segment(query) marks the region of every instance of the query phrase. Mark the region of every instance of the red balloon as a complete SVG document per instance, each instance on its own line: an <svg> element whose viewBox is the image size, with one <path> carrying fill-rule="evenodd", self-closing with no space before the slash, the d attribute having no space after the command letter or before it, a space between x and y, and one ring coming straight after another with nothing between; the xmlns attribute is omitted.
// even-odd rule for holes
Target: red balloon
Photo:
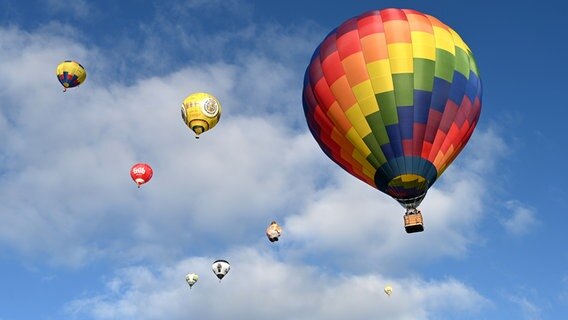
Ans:
<svg viewBox="0 0 568 320"><path fill-rule="evenodd" d="M153 175L153 171L151 167L147 164L145 163L138 163L134 165L133 165L130 171L131 178L134 180L138 187L139 189L141 185L146 183L151 179Z"/></svg>

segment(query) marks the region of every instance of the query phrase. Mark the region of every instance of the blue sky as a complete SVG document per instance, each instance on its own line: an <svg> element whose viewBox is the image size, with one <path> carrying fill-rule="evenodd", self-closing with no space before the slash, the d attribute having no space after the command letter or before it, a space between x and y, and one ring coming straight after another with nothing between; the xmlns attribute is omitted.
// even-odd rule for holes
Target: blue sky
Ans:
<svg viewBox="0 0 568 320"><path fill-rule="evenodd" d="M201 0L185 1L1 1L0 6L0 211L0 320L39 319L252 319L563 319L568 311L568 253L563 221L567 198L565 161L566 75L563 10L551 1L280 1ZM468 146L432 188L422 204L426 227L424 233L407 235L402 226L402 210L397 202L345 173L324 155L306 128L301 101L303 75L313 51L326 34L346 19L368 10L390 7L412 8L439 18L458 32L471 48L479 66L484 87L482 117ZM178 106L188 94L199 90L216 94L224 108L219 126L196 142L181 120ZM79 60L89 72L83 86L63 94L54 73L56 65L65 58ZM150 162L155 172L152 181L138 190L127 173L133 162ZM280 242L271 245L262 232L274 218L282 223L285 232ZM215 259L229 259L233 268L220 285L209 267ZM200 281L189 291L183 276L191 271L200 274ZM381 290L391 283L394 294L388 299Z"/></svg>

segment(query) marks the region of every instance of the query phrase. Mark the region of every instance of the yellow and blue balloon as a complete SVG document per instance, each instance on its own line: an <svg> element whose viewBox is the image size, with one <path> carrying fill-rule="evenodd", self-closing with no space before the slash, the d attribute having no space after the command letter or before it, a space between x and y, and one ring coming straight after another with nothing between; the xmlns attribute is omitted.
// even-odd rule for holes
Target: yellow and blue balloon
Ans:
<svg viewBox="0 0 568 320"><path fill-rule="evenodd" d="M57 77L59 81L63 86L65 92L68 88L72 88L78 86L84 82L87 74L86 71L82 65L75 61L67 60L62 62L57 66L56 73Z"/></svg>

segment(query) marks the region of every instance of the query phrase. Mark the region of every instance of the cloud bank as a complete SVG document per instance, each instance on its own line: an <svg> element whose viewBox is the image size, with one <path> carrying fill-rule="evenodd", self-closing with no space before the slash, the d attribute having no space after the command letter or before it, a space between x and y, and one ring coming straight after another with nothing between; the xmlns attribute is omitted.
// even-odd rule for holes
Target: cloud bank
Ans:
<svg viewBox="0 0 568 320"><path fill-rule="evenodd" d="M478 236L476 226L483 217L488 189L484 174L494 169L486 154L500 155L505 143L492 129L476 132L465 152L430 191L422 206L426 232L407 236L402 225L402 208L393 200L346 174L325 157L303 124L300 92L303 69L297 67L306 58L305 41L290 41L307 36L304 31L275 27L255 35L260 40L295 48L285 60L274 46L265 48L258 43L246 54L234 59L183 65L164 73L110 81L107 72L125 61L109 60L98 50L44 28L32 33L15 28L0 28L0 38L13 45L0 47L0 73L31 75L0 79L0 134L6 138L0 150L0 246L13 249L20 258L68 268L81 268L92 262L110 263L117 269L102 292L79 297L65 307L69 315L81 319L183 319L190 314L196 318L275 319L363 319L382 314L391 319L433 319L475 313L491 304L466 283L454 278L422 279L415 268L443 258L463 257ZM198 90L214 93L220 100L224 111L220 124L196 142L181 120L179 105L185 96ZM89 74L84 85L63 94L53 73L58 62L71 57L84 64ZM152 181L137 190L127 171L134 162L149 162L156 172ZM220 284L211 280L210 262L224 256L234 264L229 276ZM282 222L285 233L277 247L268 247L263 230L273 218ZM203 277L190 293L183 280L186 272L197 272ZM381 291L388 282L396 291L390 299Z"/></svg>

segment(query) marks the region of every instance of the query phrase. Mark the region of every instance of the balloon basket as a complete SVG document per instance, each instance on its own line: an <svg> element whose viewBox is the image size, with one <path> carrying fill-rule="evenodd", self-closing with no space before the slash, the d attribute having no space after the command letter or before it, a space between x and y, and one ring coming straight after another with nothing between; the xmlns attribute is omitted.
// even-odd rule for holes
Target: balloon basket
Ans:
<svg viewBox="0 0 568 320"><path fill-rule="evenodd" d="M422 214L419 212L415 212L417 213L408 213L404 215L404 219L405 229L407 233L413 233L420 232L424 231L423 220Z"/></svg>

